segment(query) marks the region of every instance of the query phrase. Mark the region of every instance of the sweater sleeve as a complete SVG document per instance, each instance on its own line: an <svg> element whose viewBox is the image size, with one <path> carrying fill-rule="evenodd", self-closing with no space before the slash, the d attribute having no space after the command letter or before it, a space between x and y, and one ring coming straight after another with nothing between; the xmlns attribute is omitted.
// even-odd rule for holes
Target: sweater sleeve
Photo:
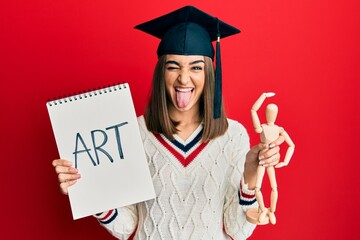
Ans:
<svg viewBox="0 0 360 240"><path fill-rule="evenodd" d="M227 234L234 240L240 240L247 239L255 229L256 225L251 223L246 220L246 211L251 208L256 208L257 204L254 190L249 190L247 185L243 181L244 166L246 155L250 148L249 138L247 133L243 126L238 123L236 124L237 125L229 130L233 132L231 135L231 140L234 144L234 151L232 154L231 164L232 168L232 173L230 174L229 185L225 198L224 213L224 227Z"/></svg>
<svg viewBox="0 0 360 240"><path fill-rule="evenodd" d="M138 221L138 217L136 204L131 205L124 207L118 208L98 214L94 215L95 218L97 218L98 222L115 237L119 239L125 240L129 238L133 233L136 229Z"/></svg>

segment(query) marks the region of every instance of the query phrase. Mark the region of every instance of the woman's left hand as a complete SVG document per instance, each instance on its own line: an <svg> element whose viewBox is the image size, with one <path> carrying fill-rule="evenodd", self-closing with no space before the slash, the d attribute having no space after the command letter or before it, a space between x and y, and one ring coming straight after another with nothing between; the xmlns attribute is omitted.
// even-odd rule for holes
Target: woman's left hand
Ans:
<svg viewBox="0 0 360 240"><path fill-rule="evenodd" d="M284 142L285 138L281 136L276 140L269 144L260 143L252 147L247 154L246 157L244 172L244 180L248 185L248 189L255 189L256 177L257 169L259 165L266 167L274 166L278 164L280 159L280 149L279 145L280 145Z"/></svg>
<svg viewBox="0 0 360 240"><path fill-rule="evenodd" d="M251 165L256 166L260 165L265 167L274 166L279 163L280 159L280 146L284 141L285 140L283 136L278 136L280 137L273 142L269 144L266 144L260 143L252 147L248 153L247 152L246 160L246 164L250 164Z"/></svg>

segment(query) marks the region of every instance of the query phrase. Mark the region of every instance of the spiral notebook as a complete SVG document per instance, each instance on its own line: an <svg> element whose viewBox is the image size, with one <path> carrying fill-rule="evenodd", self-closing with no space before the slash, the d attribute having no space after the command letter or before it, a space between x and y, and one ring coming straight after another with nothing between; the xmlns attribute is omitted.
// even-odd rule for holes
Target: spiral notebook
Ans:
<svg viewBox="0 0 360 240"><path fill-rule="evenodd" d="M69 188L69 197L73 218L77 219L116 208L155 198L155 193L144 150L129 86L126 82L124 83L47 102L47 106L60 158L70 160L79 171L81 178L74 185Z"/></svg>

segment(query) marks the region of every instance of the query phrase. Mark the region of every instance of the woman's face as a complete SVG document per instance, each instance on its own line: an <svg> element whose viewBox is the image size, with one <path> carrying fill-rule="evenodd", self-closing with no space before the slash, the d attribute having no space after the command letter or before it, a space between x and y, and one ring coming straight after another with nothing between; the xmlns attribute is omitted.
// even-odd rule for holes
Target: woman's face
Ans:
<svg viewBox="0 0 360 240"><path fill-rule="evenodd" d="M166 55L165 71L165 75L164 75L167 93L171 100L172 106L175 110L182 112L193 110L198 111L200 102L199 100L203 92L205 81L205 64L203 56L191 55L187 56L183 55Z"/></svg>

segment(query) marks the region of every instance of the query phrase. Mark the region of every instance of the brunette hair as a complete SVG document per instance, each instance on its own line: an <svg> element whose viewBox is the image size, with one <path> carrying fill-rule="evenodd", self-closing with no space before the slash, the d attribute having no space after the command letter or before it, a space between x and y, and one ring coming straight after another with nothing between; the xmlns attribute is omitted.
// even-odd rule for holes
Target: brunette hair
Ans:
<svg viewBox="0 0 360 240"><path fill-rule="evenodd" d="M179 124L171 119L168 110L168 106L170 105L170 101L167 96L166 91L164 77L165 69L166 55L159 57L159 58L154 71L151 93L145 113L145 119L148 130L154 133L163 134L169 139L173 140L173 134L176 134L179 130L175 127ZM205 56L205 80L204 89L199 101L200 101L200 115L203 121L204 126L202 138L203 142L213 139L224 134L228 127L224 106L222 106L221 115L219 119L214 119L213 115L214 103L214 84L215 78L213 61L208 57Z"/></svg>

